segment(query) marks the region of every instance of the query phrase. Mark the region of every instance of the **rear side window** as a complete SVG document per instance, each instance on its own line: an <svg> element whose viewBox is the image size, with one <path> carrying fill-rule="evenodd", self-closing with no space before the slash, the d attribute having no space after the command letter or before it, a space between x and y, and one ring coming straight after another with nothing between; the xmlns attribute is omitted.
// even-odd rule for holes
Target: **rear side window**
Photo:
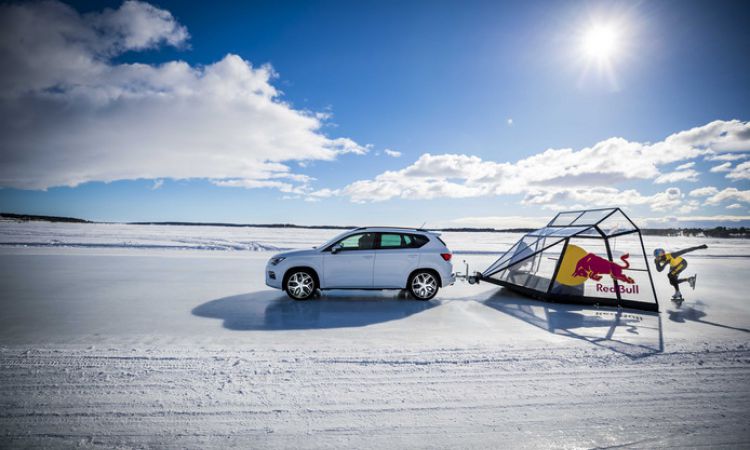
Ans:
<svg viewBox="0 0 750 450"><path fill-rule="evenodd" d="M423 246L429 242L428 238L422 235L411 235L413 239L413 242L411 246L413 248L419 248Z"/></svg>
<svg viewBox="0 0 750 450"><path fill-rule="evenodd" d="M424 236L411 234L399 233L381 233L380 236L379 248L384 249L413 248L419 248L429 242L429 239Z"/></svg>
<svg viewBox="0 0 750 450"><path fill-rule="evenodd" d="M406 246L404 240L405 236L401 234L381 233L380 238L380 247L385 249L390 248L402 248Z"/></svg>

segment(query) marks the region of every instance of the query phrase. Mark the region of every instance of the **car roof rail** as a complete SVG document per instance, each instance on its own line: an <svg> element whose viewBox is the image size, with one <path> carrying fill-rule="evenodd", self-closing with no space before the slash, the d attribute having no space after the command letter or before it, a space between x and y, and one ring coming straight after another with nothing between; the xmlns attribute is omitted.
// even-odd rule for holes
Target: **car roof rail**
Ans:
<svg viewBox="0 0 750 450"><path fill-rule="evenodd" d="M354 229L353 231L378 228L386 229L403 230L415 231L432 233L432 231L426 229L420 228L409 227L389 226L368 226L364 227L359 227Z"/></svg>

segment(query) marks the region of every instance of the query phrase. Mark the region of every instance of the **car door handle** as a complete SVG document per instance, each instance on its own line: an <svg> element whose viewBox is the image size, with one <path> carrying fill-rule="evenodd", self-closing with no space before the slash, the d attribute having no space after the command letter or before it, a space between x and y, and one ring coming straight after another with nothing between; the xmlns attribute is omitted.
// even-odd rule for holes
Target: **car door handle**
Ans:
<svg viewBox="0 0 750 450"><path fill-rule="evenodd" d="M373 258L373 255L362 255L362 257L366 259L370 259Z"/></svg>
<svg viewBox="0 0 750 450"><path fill-rule="evenodd" d="M415 258L419 255L408 255L408 258Z"/></svg>

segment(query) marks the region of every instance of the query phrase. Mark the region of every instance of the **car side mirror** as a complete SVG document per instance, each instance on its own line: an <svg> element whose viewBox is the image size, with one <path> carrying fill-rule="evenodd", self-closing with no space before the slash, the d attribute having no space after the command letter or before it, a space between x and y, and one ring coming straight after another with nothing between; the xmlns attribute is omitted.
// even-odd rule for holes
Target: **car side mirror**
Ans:
<svg viewBox="0 0 750 450"><path fill-rule="evenodd" d="M335 254L342 250L342 248L343 248L341 244L335 244L331 249L331 253L334 254Z"/></svg>

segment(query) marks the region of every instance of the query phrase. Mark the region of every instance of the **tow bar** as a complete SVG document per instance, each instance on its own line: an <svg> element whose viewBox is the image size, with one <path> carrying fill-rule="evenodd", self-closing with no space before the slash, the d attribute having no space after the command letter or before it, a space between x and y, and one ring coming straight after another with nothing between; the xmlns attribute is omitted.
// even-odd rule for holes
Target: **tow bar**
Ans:
<svg viewBox="0 0 750 450"><path fill-rule="evenodd" d="M461 280L473 285L474 284L479 284L482 277L482 275L479 271L469 276L470 271L469 270L469 264L463 259L463 263L465 267L465 273L456 272L455 276L457 280Z"/></svg>

